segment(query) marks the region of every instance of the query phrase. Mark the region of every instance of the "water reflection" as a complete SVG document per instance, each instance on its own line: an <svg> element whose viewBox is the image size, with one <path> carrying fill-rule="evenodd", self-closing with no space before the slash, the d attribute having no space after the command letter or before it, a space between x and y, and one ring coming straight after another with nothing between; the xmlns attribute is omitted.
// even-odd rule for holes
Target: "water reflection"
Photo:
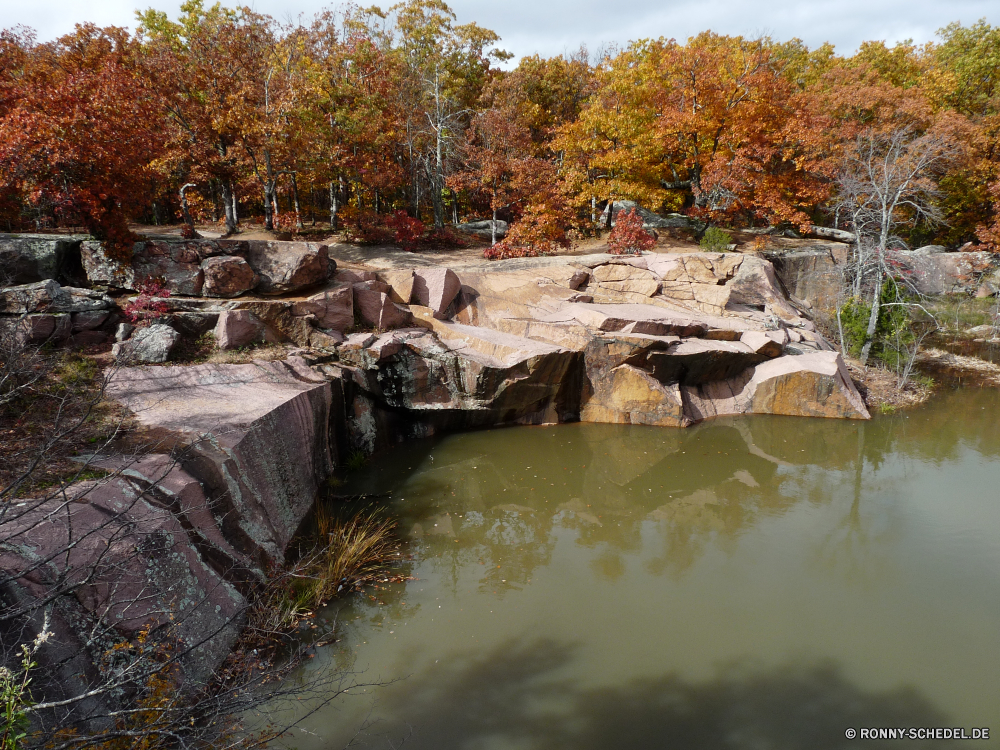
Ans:
<svg viewBox="0 0 1000 750"><path fill-rule="evenodd" d="M322 650L315 661L365 671L366 679L406 679L380 692L377 704L367 695L320 713L294 743L300 750L341 747L370 713L381 722L365 741L377 748L408 735L407 746L437 748L842 747L847 726L993 726L1000 736L1000 538L998 397L994 390L947 393L925 408L864 423L773 417L715 420L687 430L607 425L578 425L486 431L409 445L382 457L344 488L351 493L384 493L410 542L415 580L336 605L342 642Z"/></svg>

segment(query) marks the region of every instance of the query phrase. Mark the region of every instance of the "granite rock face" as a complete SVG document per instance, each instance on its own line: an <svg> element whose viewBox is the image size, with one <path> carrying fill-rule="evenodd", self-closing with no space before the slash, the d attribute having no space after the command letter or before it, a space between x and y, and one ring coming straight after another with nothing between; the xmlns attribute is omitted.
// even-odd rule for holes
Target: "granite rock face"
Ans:
<svg viewBox="0 0 1000 750"><path fill-rule="evenodd" d="M182 688L195 692L205 685L227 657L242 627L250 588L264 578L267 566L283 560L285 548L310 509L329 471L330 384L296 359L281 363L124 368L113 373L107 395L130 408L157 445L172 448L171 453L150 453L134 458L91 458L90 466L116 472L106 479L81 482L68 488L66 498L27 500L10 511L0 531L0 593L6 602L28 603L51 598L53 642L39 653L63 678L59 684L44 686L47 695L79 695L97 675L96 665L88 656L80 633L98 633L104 638L133 638L148 629L174 637ZM97 698L80 707L83 717L114 707Z"/></svg>
<svg viewBox="0 0 1000 750"><path fill-rule="evenodd" d="M247 263L261 277L256 289L259 293L266 295L274 295L292 292L322 283L327 279L329 271L327 246L301 242L275 242L251 240L247 242Z"/></svg>
<svg viewBox="0 0 1000 750"><path fill-rule="evenodd" d="M244 347L263 340L265 329L265 325L250 312L246 310L223 311L219 316L214 332L217 347L224 350Z"/></svg>
<svg viewBox="0 0 1000 750"><path fill-rule="evenodd" d="M261 279L246 260L238 256L216 256L205 259L201 264L201 269L204 279L202 291L204 296L228 298L235 297L254 289Z"/></svg>
<svg viewBox="0 0 1000 750"><path fill-rule="evenodd" d="M165 363L180 340L180 335L174 328L162 323L154 323L147 327L137 328L129 339L115 344L112 349L112 354L118 359L131 363Z"/></svg>
<svg viewBox="0 0 1000 750"><path fill-rule="evenodd" d="M36 234L0 234L0 283L23 284L47 280L58 280L71 257L78 252L83 236L67 236Z"/></svg>
<svg viewBox="0 0 1000 750"><path fill-rule="evenodd" d="M230 544L258 562L280 560L292 536L310 508L329 470L328 423L330 403L330 385L301 362L293 359L285 362L256 362L244 365L205 365L121 369L109 387L109 394L133 411L141 425L177 434L190 447L183 467L204 482L212 498L213 511Z"/></svg>

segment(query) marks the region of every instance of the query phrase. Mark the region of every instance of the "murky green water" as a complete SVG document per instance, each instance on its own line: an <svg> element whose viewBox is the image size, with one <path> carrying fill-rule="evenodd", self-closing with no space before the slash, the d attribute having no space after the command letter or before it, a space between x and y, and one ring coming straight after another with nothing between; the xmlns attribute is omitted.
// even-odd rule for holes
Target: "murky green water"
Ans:
<svg viewBox="0 0 1000 750"><path fill-rule="evenodd" d="M388 687L356 692L306 720L289 744L303 750L343 748L366 719L374 724L354 740L369 747L434 748L440 750L532 750L546 748L826 748L877 744L844 738L847 727L992 727L993 740L961 743L972 748L1000 747L1000 393L974 390L946 394L919 410L863 423L776 417L718 420L690 429L597 425L519 428L459 435L403 448L374 462L343 491L391 492L391 506L412 545L414 580L377 593L382 605L360 596L337 605L342 641L319 651L309 668L335 661L371 680L400 680ZM888 743L918 748L925 742Z"/></svg>

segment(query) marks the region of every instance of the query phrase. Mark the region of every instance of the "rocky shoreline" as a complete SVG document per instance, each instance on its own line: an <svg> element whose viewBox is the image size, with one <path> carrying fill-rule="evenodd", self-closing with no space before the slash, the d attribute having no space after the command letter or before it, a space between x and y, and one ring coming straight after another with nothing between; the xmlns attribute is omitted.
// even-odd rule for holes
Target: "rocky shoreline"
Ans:
<svg viewBox="0 0 1000 750"><path fill-rule="evenodd" d="M112 615L126 637L178 615L192 650L184 665L186 682L201 684L218 668L232 646L249 589L286 550L330 473L356 453L370 454L408 439L449 431L505 425L585 421L682 427L717 416L751 413L865 419L870 415L840 356L817 329L802 285L791 284L788 261L781 281L769 259L733 253L688 253L546 257L447 267L401 251L363 252L351 246L205 240L137 242L131 268L115 268L93 242L52 240L0 239L0 256L17 258L17 284L0 290L0 322L29 344L114 345L123 367L113 372L107 395L133 411L151 451L128 462L98 456L94 464L117 471L110 480L69 487L71 502L30 506L0 542L0 565L5 571L32 570L2 591L6 599L46 598L66 572L50 553L65 544L67 533L83 535L74 564L85 567L104 554L100 519L114 512L135 530L127 553L103 578L58 597L62 609L52 628L68 645L85 619ZM176 341L210 334L221 349L279 342L289 347L285 361L227 365L169 363ZM81 657L68 664L66 690L75 690L95 669ZM122 587L149 605L118 614L110 592ZM152 323L134 328L124 314L138 305L156 313ZM133 293L152 279L171 293L150 302Z"/></svg>

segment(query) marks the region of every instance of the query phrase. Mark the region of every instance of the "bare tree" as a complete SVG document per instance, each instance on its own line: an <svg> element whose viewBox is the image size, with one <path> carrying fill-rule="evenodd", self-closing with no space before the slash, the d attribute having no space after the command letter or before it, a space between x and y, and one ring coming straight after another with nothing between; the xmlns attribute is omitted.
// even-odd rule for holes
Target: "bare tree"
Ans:
<svg viewBox="0 0 1000 750"><path fill-rule="evenodd" d="M871 305L870 314L860 358L863 365L867 364L879 316L883 287L886 277L893 274L891 254L907 247L899 234L900 227L921 222L933 225L941 222L943 216L934 202L938 195L937 178L957 154L957 146L937 134L916 135L910 128L899 128L886 135L869 132L859 136L853 148L849 151L837 182L838 199L835 209L838 216L849 216L855 235L854 257L848 281L854 298L860 300L870 293Z"/></svg>

